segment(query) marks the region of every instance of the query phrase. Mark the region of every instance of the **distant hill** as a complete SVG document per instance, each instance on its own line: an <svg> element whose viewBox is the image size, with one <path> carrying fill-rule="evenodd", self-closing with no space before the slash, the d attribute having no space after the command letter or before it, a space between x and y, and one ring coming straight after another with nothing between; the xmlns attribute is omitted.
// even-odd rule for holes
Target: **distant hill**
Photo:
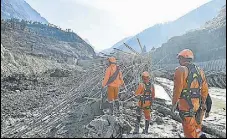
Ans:
<svg viewBox="0 0 227 139"><path fill-rule="evenodd" d="M39 22L35 22L31 23L23 20L19 22L19 19L9 19L5 20L1 20L1 75L6 76L17 73L33 74L40 73L44 72L50 69L71 67L72 66L77 66L77 61L85 59L93 59L96 55L93 48L88 44L80 37L75 33L68 29L67 30L63 30L55 26L46 25Z"/></svg>
<svg viewBox="0 0 227 139"><path fill-rule="evenodd" d="M1 19L9 19L13 18L22 19L29 21L34 21L41 22L46 24L49 22L44 18L35 10L25 1L23 0L1 0Z"/></svg>
<svg viewBox="0 0 227 139"><path fill-rule="evenodd" d="M146 29L133 37L124 42L127 44L132 47L137 51L140 52L140 48L136 39L138 37L140 40L142 45L147 47L148 52L149 51L154 47L156 48L159 47L169 39L174 36L179 36L193 29L199 28L200 27L213 18L217 15L223 5L227 4L225 0L213 0L193 10L185 15L174 21L163 24L157 24L151 27ZM122 43L118 46L114 46L121 48L125 50L129 50L128 49L124 47L123 43Z"/></svg>
<svg viewBox="0 0 227 139"><path fill-rule="evenodd" d="M85 38L84 41L90 45L91 45L91 44L88 39Z"/></svg>
<svg viewBox="0 0 227 139"><path fill-rule="evenodd" d="M177 53L181 51L182 50L187 48L192 50L195 56L195 62L201 62L215 60L226 60L226 7L224 6L216 17L209 21L205 23L202 27L195 30L187 33L181 36L177 36L173 37L170 39L159 48L157 48L155 52L152 55L152 59L155 63L159 61L164 58L166 59L161 62L163 64L169 64L173 63L173 64L178 62L176 58Z"/></svg>
<svg viewBox="0 0 227 139"><path fill-rule="evenodd" d="M112 48L124 49L118 46L122 46L120 45L123 44L123 42L125 42L131 38L132 37L127 37L123 39L115 44L110 48L103 50L102 52L107 54L111 53L114 49Z"/></svg>

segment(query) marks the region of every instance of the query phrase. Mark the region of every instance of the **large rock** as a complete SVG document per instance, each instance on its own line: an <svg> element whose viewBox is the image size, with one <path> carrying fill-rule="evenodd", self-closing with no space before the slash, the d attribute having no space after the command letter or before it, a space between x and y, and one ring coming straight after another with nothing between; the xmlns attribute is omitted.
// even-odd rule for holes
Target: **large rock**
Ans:
<svg viewBox="0 0 227 139"><path fill-rule="evenodd" d="M164 123L163 119L159 116L157 116L155 120L155 122L159 125L163 124Z"/></svg>
<svg viewBox="0 0 227 139"><path fill-rule="evenodd" d="M53 71L50 75L50 77L68 77L70 74L71 73L67 70L55 69L54 72Z"/></svg>
<svg viewBox="0 0 227 139"><path fill-rule="evenodd" d="M104 115L102 116L97 118L91 121L86 127L87 131L88 129L87 135L85 135L85 137L94 138L104 138L119 137L125 132L129 133L131 131L131 127L129 123L118 117L108 115Z"/></svg>

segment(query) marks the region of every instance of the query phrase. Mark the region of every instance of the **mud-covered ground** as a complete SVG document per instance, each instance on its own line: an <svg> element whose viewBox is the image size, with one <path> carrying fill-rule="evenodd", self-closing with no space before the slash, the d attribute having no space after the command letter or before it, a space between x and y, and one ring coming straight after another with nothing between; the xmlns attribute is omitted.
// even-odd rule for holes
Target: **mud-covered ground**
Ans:
<svg viewBox="0 0 227 139"><path fill-rule="evenodd" d="M78 137L82 136L83 132L83 126L93 119L95 115L100 115L99 107L99 103L93 100L89 100L84 98L95 94L97 89L95 87L93 91L85 91L79 88L86 88L82 86L88 83L83 81L88 79L84 75L85 73L75 70L67 71L55 70L57 71L51 70L53 71L48 71L38 77L27 77L23 75L14 75L14 76L5 78L1 80L1 137ZM81 86L81 81L83 83Z"/></svg>
<svg viewBox="0 0 227 139"><path fill-rule="evenodd" d="M51 70L36 77L35 76L29 77L22 75L17 75L5 78L1 80L1 137L85 137L86 129L85 127L93 120L97 120L97 116L102 116L105 112L100 110L100 87L100 76L104 72L92 69L90 77L85 71L70 70ZM117 131L115 132L124 138L133 137L178 137L183 136L182 128L181 124L170 117L157 111L154 103L154 110L152 114L152 118L149 129L150 135L145 135L141 134L137 135L132 135L136 119L135 114L135 108L136 100L132 100L126 102L121 108L121 112L116 114L116 116L127 122L130 128L126 128L128 133ZM204 122L222 131L226 132L226 105L226 90L212 87L208 90L213 100L213 104L209 119L204 119ZM173 86L173 82L167 79L162 78L158 78L155 86L157 98L164 99L166 104L170 104L171 97L171 93ZM142 119L140 133L144 125L144 119ZM122 102L125 99L121 99ZM110 135L111 133L106 134Z"/></svg>
<svg viewBox="0 0 227 139"><path fill-rule="evenodd" d="M149 135L142 134L144 127L144 120L143 115L140 124L140 134L132 134L136 121L136 116L135 112L136 106L136 99L131 99L131 101L127 101L129 96L126 95L126 98L122 100L123 105L120 110L120 112L116 112L114 118L117 120L109 120L112 118L105 118L105 115L97 118L87 125L88 131L85 137L111 137L134 138L180 138L184 137L181 123L173 119L173 118L169 113L164 110L160 111L160 105L168 109L168 105L171 103L170 98L173 87L173 82L167 79L161 78L157 78L158 84L155 84L156 94L156 101L153 105L153 111L151 115L151 119L149 129ZM212 109L210 113L210 117L204 119L204 124L210 127L222 132L222 136L226 136L226 114L225 107L226 99L225 101L226 91L223 89L217 88L209 88L209 92L211 95L213 102ZM211 138L215 138L219 137L211 132L210 133L206 133L207 137ZM100 129L106 129L101 131Z"/></svg>

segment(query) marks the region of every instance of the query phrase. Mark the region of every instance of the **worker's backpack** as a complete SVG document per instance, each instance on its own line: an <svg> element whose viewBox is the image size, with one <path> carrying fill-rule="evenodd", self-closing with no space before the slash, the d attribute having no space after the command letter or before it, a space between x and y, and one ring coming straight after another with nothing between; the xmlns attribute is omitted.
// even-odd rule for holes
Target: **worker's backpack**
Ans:
<svg viewBox="0 0 227 139"><path fill-rule="evenodd" d="M154 87L153 83L152 85L151 82L147 83L149 84L143 83L144 85L144 90L143 95L140 96L140 100L142 103L142 105L146 103L144 102L146 101L150 101L151 103L152 99L152 92L151 87ZM141 108L142 107L144 106L141 106Z"/></svg>

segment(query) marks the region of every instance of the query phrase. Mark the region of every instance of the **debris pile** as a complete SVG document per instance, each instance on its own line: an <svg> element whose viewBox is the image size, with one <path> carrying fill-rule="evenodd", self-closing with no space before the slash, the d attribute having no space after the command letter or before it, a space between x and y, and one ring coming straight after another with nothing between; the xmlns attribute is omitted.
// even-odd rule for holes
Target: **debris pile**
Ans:
<svg viewBox="0 0 227 139"><path fill-rule="evenodd" d="M130 132L132 128L129 123L120 117L112 116L108 115L104 115L91 121L86 127L86 128L88 131L87 135L84 137L93 138L115 138L122 137L122 134L126 133L126 134Z"/></svg>

